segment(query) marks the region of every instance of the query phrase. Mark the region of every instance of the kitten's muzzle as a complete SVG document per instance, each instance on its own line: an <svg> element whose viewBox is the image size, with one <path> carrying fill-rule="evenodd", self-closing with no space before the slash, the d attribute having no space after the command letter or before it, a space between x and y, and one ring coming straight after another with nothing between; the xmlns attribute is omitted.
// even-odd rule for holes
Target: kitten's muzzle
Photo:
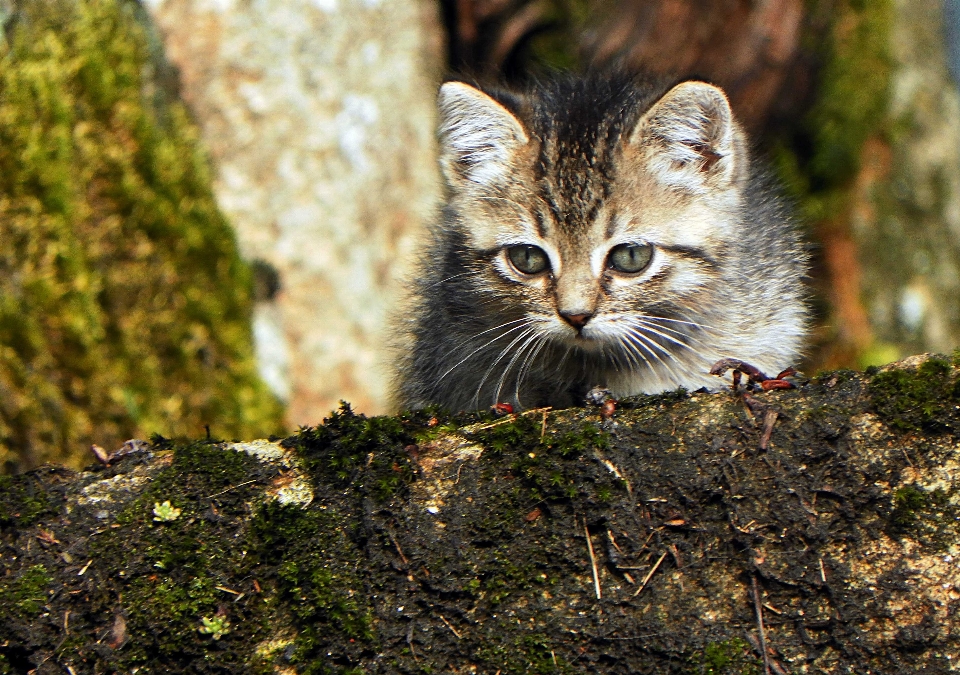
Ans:
<svg viewBox="0 0 960 675"><path fill-rule="evenodd" d="M582 330L588 322L593 317L593 313L578 313L564 312L560 311L559 314L568 324L575 328L578 332Z"/></svg>

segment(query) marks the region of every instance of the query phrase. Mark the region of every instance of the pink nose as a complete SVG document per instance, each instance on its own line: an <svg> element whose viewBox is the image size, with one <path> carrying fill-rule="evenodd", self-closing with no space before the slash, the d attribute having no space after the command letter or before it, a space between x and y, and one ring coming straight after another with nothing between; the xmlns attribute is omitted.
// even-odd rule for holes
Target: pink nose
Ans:
<svg viewBox="0 0 960 675"><path fill-rule="evenodd" d="M560 316L568 323L579 331L583 328L592 317L593 315L589 313L579 313L575 314L571 313L560 312Z"/></svg>

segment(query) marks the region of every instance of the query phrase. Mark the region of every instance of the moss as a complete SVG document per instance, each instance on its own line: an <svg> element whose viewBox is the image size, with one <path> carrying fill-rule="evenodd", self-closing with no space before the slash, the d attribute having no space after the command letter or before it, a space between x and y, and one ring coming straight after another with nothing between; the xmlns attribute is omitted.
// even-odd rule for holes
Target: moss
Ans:
<svg viewBox="0 0 960 675"><path fill-rule="evenodd" d="M233 232L215 205L208 165L197 144L197 132L180 102L161 105L153 75L157 68L134 2L111 0L16 2L6 41L0 44L0 240L0 387L4 392L0 413L0 457L10 471L50 460L77 465L86 459L85 448L94 442L108 448L155 431L170 435L196 435L206 422L226 436L253 437L281 431L282 409L257 377L251 349L251 273L239 258Z"/></svg>
<svg viewBox="0 0 960 675"><path fill-rule="evenodd" d="M17 575L12 578L0 578L0 607L4 608L5 612L11 612L10 619L15 618L21 621L28 621L40 612L47 599L47 587L52 583L53 579L43 564L37 564L23 570Z"/></svg>
<svg viewBox="0 0 960 675"><path fill-rule="evenodd" d="M274 503L263 508L251 524L251 553L259 562L276 566L276 598L290 609L297 633L290 662L298 665L298 672L309 673L337 672L332 666L338 660L355 658L361 648L373 639L372 616L364 595L362 582L351 569L350 560L359 559L360 554L350 555L346 553L352 546L341 522L335 514L323 511L308 512Z"/></svg>
<svg viewBox="0 0 960 675"><path fill-rule="evenodd" d="M955 374L950 362L944 358L933 356L914 370L894 369L877 373L872 376L869 385L873 408L880 417L894 428L905 431L941 432L958 429L956 402L960 401L960 380Z"/></svg>
<svg viewBox="0 0 960 675"><path fill-rule="evenodd" d="M285 441L286 446L299 448L307 468L324 482L343 487L353 482L362 471L365 475L364 492L371 492L383 502L405 488L413 478L412 457L403 449L416 441L415 430L422 430L423 417L401 419L383 416L370 418L355 414L348 403L342 403L340 409L324 420L323 426L301 429L299 433Z"/></svg>
<svg viewBox="0 0 960 675"><path fill-rule="evenodd" d="M704 675L759 675L762 669L762 663L754 656L751 648L746 642L738 638L733 638L729 640L709 643L704 648L702 653L691 660L695 665L695 672Z"/></svg>
<svg viewBox="0 0 960 675"><path fill-rule="evenodd" d="M894 494L894 508L890 518L891 523L896 529L904 531L910 528L917 522L917 512L928 506L929 498L924 492L912 486L908 486L896 490Z"/></svg>
<svg viewBox="0 0 960 675"><path fill-rule="evenodd" d="M938 551L946 551L956 544L958 532L958 517L960 510L953 505L949 494L941 489L926 491L910 484L897 489L893 496L893 507L888 518L889 526L888 530L892 537L908 537Z"/></svg>
<svg viewBox="0 0 960 675"><path fill-rule="evenodd" d="M495 668L505 674L517 673L546 675L576 672L566 660L556 655L556 650L547 636L540 634L534 634L517 638L509 644L491 644L477 650L477 659L491 668Z"/></svg>
<svg viewBox="0 0 960 675"><path fill-rule="evenodd" d="M28 476L21 476L13 477L0 475L0 528L11 526L22 528L30 526L51 510L52 506L46 491L40 486L36 485L36 478Z"/></svg>

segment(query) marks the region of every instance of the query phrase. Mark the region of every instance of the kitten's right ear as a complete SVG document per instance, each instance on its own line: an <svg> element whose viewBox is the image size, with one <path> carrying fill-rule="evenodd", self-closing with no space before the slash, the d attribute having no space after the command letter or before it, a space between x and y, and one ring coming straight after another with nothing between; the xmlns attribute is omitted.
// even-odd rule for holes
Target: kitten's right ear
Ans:
<svg viewBox="0 0 960 675"><path fill-rule="evenodd" d="M528 137L520 123L508 110L489 96L470 86L460 82L448 82L441 87L438 99L440 118L440 158L443 171L448 181L454 185L467 181L483 186L489 186L502 182L511 170L515 153L528 142Z"/></svg>
<svg viewBox="0 0 960 675"><path fill-rule="evenodd" d="M648 167L658 181L672 188L698 193L728 186L736 179L743 157L741 134L725 94L717 87L702 82L688 81L676 86L665 94L640 120L630 137L630 144L645 154Z"/></svg>

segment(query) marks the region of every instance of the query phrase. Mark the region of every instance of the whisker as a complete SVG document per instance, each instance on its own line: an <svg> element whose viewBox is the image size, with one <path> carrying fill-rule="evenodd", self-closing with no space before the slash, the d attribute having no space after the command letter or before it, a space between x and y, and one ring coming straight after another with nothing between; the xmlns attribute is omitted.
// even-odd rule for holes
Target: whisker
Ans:
<svg viewBox="0 0 960 675"><path fill-rule="evenodd" d="M533 327L533 333L526 340L523 344L515 353L505 368L498 383L497 389L495 393L495 402L499 402L501 390L510 370L527 348L539 338L536 327Z"/></svg>
<svg viewBox="0 0 960 675"><path fill-rule="evenodd" d="M496 336L471 352L457 363L441 375L436 381L439 382L470 358L486 347L509 334L517 330L523 329L527 323L526 318L505 323L495 328L483 332L486 333L511 324L520 321L524 322ZM465 343L462 343L453 349L455 349Z"/></svg>
<svg viewBox="0 0 960 675"><path fill-rule="evenodd" d="M697 356L707 361L716 361L717 359L713 358L694 348L689 344L678 339L668 334L662 332L655 327L644 321L639 321L633 326L640 329L641 326L647 330L668 340L681 347L685 348ZM684 337L690 337L680 333L679 334ZM696 341L700 344L704 343Z"/></svg>
<svg viewBox="0 0 960 675"><path fill-rule="evenodd" d="M549 340L546 335L540 335L535 347L533 348L522 366L517 379L515 395L517 402L522 406L520 399L520 390L523 378L529 373L529 368L533 367L537 357Z"/></svg>
<svg viewBox="0 0 960 675"><path fill-rule="evenodd" d="M708 330L727 335L733 335L733 333L727 330L717 327L704 324L697 322L650 315L631 315L631 318L639 318L657 321L664 321L686 325L703 330Z"/></svg>
<svg viewBox="0 0 960 675"><path fill-rule="evenodd" d="M457 274L451 276L436 282L424 288L423 291L429 290L441 284L460 277L479 274L481 270L472 270Z"/></svg>
<svg viewBox="0 0 960 675"><path fill-rule="evenodd" d="M522 323L528 321L524 317L507 322L498 325L475 334L470 335L449 349L446 354L448 355L457 352L462 347L476 338L491 332L505 327L514 324ZM495 340L511 331L506 332L494 339Z"/></svg>
<svg viewBox="0 0 960 675"><path fill-rule="evenodd" d="M652 339L641 331L632 328L628 330L628 335L640 340L641 342L636 344L642 347L644 343L650 346L646 348L647 352L663 365L668 374L678 382L683 381L683 378L679 377L677 371L654 351L650 347L656 348L679 365L682 365L677 356Z"/></svg>
<svg viewBox="0 0 960 675"><path fill-rule="evenodd" d="M479 407L479 399L481 390L484 383L496 366L519 341L524 339L537 329L528 323L523 326L524 330L505 347L487 369L483 377L478 384L473 401L475 405ZM492 403L497 403L497 400Z"/></svg>

